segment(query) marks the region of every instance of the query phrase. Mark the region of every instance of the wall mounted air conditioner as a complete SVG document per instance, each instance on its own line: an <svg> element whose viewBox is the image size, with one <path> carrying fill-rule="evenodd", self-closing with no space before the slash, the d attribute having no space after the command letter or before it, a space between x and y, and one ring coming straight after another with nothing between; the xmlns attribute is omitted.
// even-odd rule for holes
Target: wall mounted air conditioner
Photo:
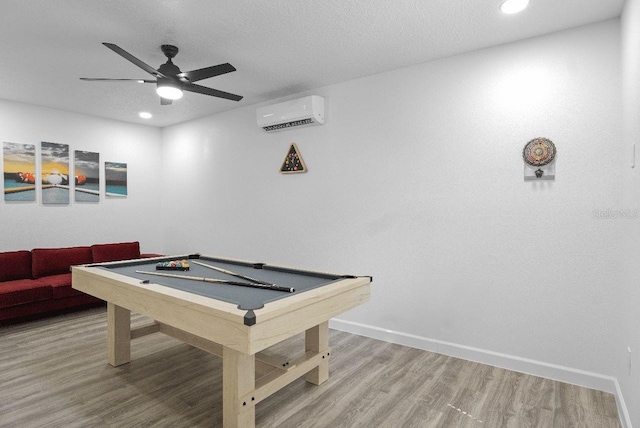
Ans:
<svg viewBox="0 0 640 428"><path fill-rule="evenodd" d="M264 107L258 108L256 112L257 118L257 125L262 128L265 132L274 132L297 128L324 124L324 98L313 95Z"/></svg>

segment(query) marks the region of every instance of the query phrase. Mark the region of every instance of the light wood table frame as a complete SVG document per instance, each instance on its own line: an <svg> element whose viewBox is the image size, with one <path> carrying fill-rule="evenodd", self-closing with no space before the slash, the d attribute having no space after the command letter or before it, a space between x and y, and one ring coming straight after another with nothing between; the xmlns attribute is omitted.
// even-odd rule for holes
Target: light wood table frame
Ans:
<svg viewBox="0 0 640 428"><path fill-rule="evenodd" d="M247 327L244 322L245 311L237 309L237 305L152 283L147 283L100 267L120 263L114 262L99 265L74 266L72 270L73 288L107 301L107 347L109 364L115 367L130 362L131 340L152 333L161 332L223 358L223 427L255 427L255 405L301 376L308 382L319 385L328 379L330 355L328 325L329 319L368 301L370 296L370 277L351 277L338 280L326 285L265 304L263 308L255 310L256 324ZM305 331L305 353L292 360L263 356L260 351ZM132 329L130 323L131 310L154 319L153 323Z"/></svg>

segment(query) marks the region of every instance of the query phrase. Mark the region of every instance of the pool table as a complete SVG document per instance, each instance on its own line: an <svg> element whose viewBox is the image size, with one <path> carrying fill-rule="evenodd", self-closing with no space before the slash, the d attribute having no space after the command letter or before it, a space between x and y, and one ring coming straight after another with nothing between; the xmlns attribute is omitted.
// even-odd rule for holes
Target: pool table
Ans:
<svg viewBox="0 0 640 428"><path fill-rule="evenodd" d="M115 367L130 362L131 339L157 332L162 332L213 354L221 356L223 361L223 427L255 427L255 405L302 375L309 383L320 384L327 380L330 351L328 341L328 320L369 300L371 277L332 274L194 254L174 256L76 266L72 267L72 285L75 289L107 301L107 350L109 364ZM295 358L260 358L260 351L305 331L305 351ZM189 271L168 271L155 269L164 262L184 259L189 262ZM153 323L132 329L130 323L130 310L153 318Z"/></svg>

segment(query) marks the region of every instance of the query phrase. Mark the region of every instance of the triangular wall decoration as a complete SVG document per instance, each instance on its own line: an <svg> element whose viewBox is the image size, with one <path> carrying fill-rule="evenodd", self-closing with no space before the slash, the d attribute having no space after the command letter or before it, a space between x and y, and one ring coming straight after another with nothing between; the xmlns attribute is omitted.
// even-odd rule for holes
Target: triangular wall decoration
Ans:
<svg viewBox="0 0 640 428"><path fill-rule="evenodd" d="M292 143L285 158L280 170L281 173L297 173L306 172L307 170L304 162L295 143Z"/></svg>

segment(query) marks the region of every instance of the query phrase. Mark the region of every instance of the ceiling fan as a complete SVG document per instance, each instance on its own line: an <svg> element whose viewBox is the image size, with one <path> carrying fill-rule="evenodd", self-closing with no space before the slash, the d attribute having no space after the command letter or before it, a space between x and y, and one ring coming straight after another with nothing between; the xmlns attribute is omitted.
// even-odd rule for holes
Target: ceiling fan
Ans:
<svg viewBox="0 0 640 428"><path fill-rule="evenodd" d="M102 44L145 71L156 77L156 80L132 79L88 78L79 78L86 81L132 81L140 83L157 83L156 91L161 98L161 105L170 105L172 101L181 98L184 91L188 91L235 101L240 101L243 97L241 96L206 87L193 83L197 81L232 72L237 70L231 64L227 63L190 71L182 72L171 60L178 54L178 47L171 45L162 45L161 50L168 59L166 63L162 64L157 70L148 65L111 42Z"/></svg>

